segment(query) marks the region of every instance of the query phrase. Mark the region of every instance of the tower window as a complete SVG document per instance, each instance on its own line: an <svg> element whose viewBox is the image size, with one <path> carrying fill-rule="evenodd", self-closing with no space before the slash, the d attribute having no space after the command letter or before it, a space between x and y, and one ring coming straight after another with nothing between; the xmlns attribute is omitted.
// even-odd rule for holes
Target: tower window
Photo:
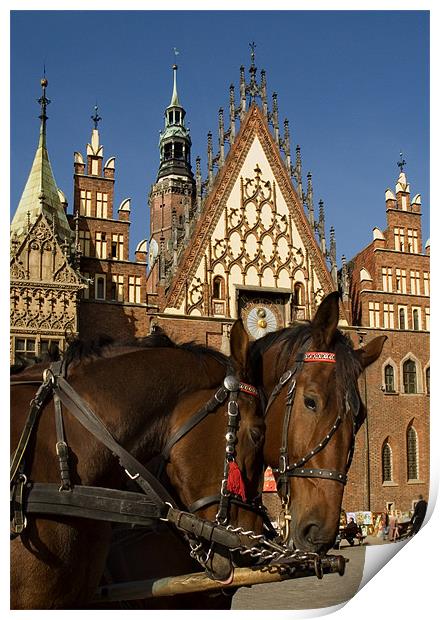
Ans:
<svg viewBox="0 0 440 620"><path fill-rule="evenodd" d="M167 160L172 159L172 143L166 143L164 146L164 159Z"/></svg>
<svg viewBox="0 0 440 620"><path fill-rule="evenodd" d="M403 373L404 393L409 394L417 394L417 380L416 365L414 361L409 359L403 363Z"/></svg>
<svg viewBox="0 0 440 620"><path fill-rule="evenodd" d="M178 124L180 123L180 113L179 111L175 111L175 123Z"/></svg>
<svg viewBox="0 0 440 620"><path fill-rule="evenodd" d="M168 120L170 124L173 124L174 119L174 115L173 111L170 111L168 114Z"/></svg>
<svg viewBox="0 0 440 620"><path fill-rule="evenodd" d="M174 158L177 159L183 159L183 145L180 143L176 142L174 145Z"/></svg>

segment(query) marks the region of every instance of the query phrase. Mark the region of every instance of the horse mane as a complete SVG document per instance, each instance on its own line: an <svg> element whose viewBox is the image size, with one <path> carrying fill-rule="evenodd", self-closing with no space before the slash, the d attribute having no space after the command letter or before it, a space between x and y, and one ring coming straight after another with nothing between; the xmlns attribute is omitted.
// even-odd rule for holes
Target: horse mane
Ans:
<svg viewBox="0 0 440 620"><path fill-rule="evenodd" d="M269 333L250 344L250 360L252 368L261 375L261 357L272 345L280 343L281 349L276 362L276 371L278 378L287 368L288 362L294 352L301 348L312 336L312 327L311 322L305 321L283 329ZM350 338L337 329L332 341L331 348L336 355L335 373L338 397L342 411L346 408L341 406L347 394L350 399L354 388L357 384L357 380L363 369L358 357L354 353L353 343Z"/></svg>
<svg viewBox="0 0 440 620"><path fill-rule="evenodd" d="M64 355L66 364L104 357L116 352L120 349L141 349L164 348L187 351L196 356L199 360L203 361L207 356L215 360L227 369L231 371L235 371L233 361L221 352L210 347L192 341L184 343L177 343L168 336L163 330L157 328L153 333L145 337L117 340L109 336L99 336L93 339L89 339L75 338L69 345Z"/></svg>

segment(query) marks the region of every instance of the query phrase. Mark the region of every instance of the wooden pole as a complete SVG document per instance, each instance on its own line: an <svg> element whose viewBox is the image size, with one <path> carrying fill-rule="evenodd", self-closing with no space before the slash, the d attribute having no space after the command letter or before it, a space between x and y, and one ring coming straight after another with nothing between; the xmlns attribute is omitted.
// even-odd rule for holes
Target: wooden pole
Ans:
<svg viewBox="0 0 440 620"><path fill-rule="evenodd" d="M221 589L248 586L265 583L270 583L303 577L316 576L320 577L324 574L337 572L342 576L345 569L345 559L341 556L328 556L322 560L317 570L311 561L296 567L285 565L276 565L257 569L247 568L238 568L234 569L233 579L227 584L211 579L203 572L163 578L129 582L104 586L99 589L92 602L96 603L122 601L171 596L196 592L204 592Z"/></svg>

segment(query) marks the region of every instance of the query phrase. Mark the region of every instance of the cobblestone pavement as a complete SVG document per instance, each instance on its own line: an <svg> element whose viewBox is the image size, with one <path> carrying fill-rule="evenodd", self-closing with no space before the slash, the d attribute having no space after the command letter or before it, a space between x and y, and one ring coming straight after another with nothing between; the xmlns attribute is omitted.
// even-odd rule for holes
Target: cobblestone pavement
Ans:
<svg viewBox="0 0 440 620"><path fill-rule="evenodd" d="M280 583L264 584L239 589L233 598L232 610L262 610L266 609L287 610L314 609L336 605L351 599L358 589L363 575L365 552L365 545L351 547L343 542L341 549L331 551L328 555L342 555L349 560L346 565L345 573L342 577L336 573L325 575L321 581L315 577L308 577L289 580ZM368 537L366 544L380 544L376 538Z"/></svg>

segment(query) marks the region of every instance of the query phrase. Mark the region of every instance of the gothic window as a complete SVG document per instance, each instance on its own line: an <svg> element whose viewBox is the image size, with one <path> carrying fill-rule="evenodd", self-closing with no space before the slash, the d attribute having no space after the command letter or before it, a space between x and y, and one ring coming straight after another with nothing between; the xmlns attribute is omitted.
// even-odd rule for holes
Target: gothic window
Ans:
<svg viewBox="0 0 440 620"><path fill-rule="evenodd" d="M95 298L97 299L104 300L106 295L105 287L106 288L105 276L101 275L95 275Z"/></svg>
<svg viewBox="0 0 440 620"><path fill-rule="evenodd" d="M224 281L222 277L220 276L215 276L213 280L213 291L212 295L214 299L224 299Z"/></svg>
<svg viewBox="0 0 440 620"><path fill-rule="evenodd" d="M426 391L427 395L430 395L430 367L428 367L425 372Z"/></svg>
<svg viewBox="0 0 440 620"><path fill-rule="evenodd" d="M417 393L417 380L416 363L411 359L409 359L404 362L403 367L403 375L404 393L409 394L413 394Z"/></svg>
<svg viewBox="0 0 440 620"><path fill-rule="evenodd" d="M141 303L141 278L137 276L129 276L129 284L128 288L129 300L128 298L129 303Z"/></svg>
<svg viewBox="0 0 440 620"><path fill-rule="evenodd" d="M385 366L384 372L385 388L385 392L388 393L395 393L394 368L389 364Z"/></svg>
<svg viewBox="0 0 440 620"><path fill-rule="evenodd" d="M399 310L399 329L406 329L406 314L405 309L404 307L400 307Z"/></svg>
<svg viewBox="0 0 440 620"><path fill-rule="evenodd" d="M388 442L383 445L382 452L382 482L390 482L393 480L392 475L392 453L391 448Z"/></svg>
<svg viewBox="0 0 440 620"><path fill-rule="evenodd" d="M419 476L418 475L418 439L417 434L413 426L409 426L407 433L407 476L408 480L417 480Z"/></svg>
<svg viewBox="0 0 440 620"><path fill-rule="evenodd" d="M420 330L420 311L418 308L414 308L412 313L413 317L413 330L417 330L416 331Z"/></svg>
<svg viewBox="0 0 440 620"><path fill-rule="evenodd" d="M294 287L294 305L296 306L300 306L304 305L304 286L300 283L296 283Z"/></svg>

